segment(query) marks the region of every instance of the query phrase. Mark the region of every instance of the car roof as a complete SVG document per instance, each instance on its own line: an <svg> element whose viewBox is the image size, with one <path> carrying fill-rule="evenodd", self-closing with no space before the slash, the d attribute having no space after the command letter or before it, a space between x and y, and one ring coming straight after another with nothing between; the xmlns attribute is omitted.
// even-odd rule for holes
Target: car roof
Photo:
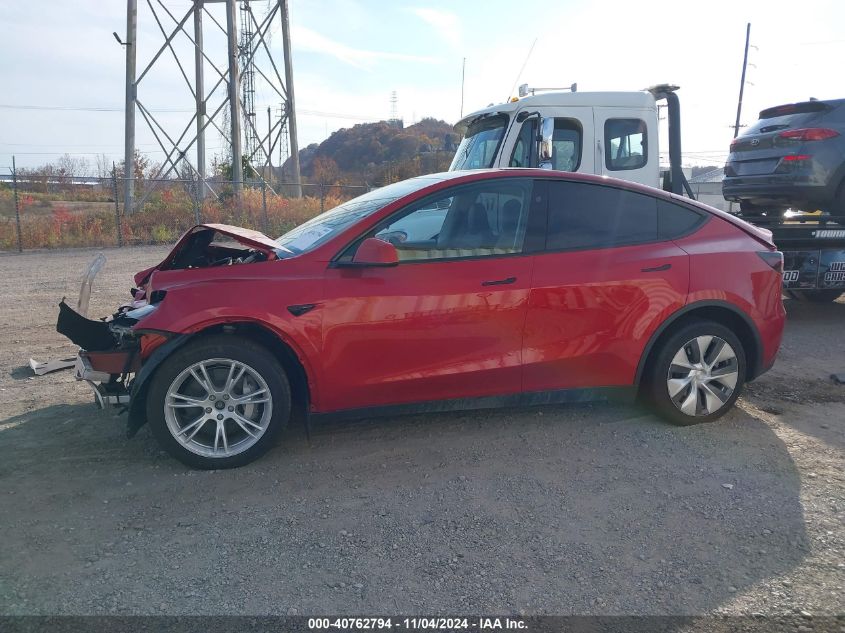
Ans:
<svg viewBox="0 0 845 633"><path fill-rule="evenodd" d="M672 194L655 188L625 180L599 175L535 168L491 168L487 169L463 170L436 173L417 177L411 180L422 179L436 180L437 185L445 181L458 182L469 182L493 178L524 177L563 181L580 182L617 187L664 198L668 200L673 198Z"/></svg>

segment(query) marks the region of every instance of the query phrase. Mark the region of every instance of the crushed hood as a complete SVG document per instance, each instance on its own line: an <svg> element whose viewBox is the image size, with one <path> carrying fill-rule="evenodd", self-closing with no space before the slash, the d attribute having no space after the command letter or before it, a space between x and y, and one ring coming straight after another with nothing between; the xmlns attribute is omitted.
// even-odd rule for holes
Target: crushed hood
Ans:
<svg viewBox="0 0 845 633"><path fill-rule="evenodd" d="M201 224L192 228L188 233L201 228L206 228L214 230L219 233L233 238L245 245L261 250L268 254L275 253L279 248L278 244L271 238L258 231L230 225L209 223L211 224Z"/></svg>
<svg viewBox="0 0 845 633"><path fill-rule="evenodd" d="M182 235L166 258L155 266L143 270L135 274L134 281L139 286L145 283L151 273L156 270L167 268L186 243L199 233L205 231L211 231L220 235L230 237L244 246L263 252L270 259L275 259L280 248L276 241L262 233L254 230L230 225L213 223L207 223L194 226Z"/></svg>

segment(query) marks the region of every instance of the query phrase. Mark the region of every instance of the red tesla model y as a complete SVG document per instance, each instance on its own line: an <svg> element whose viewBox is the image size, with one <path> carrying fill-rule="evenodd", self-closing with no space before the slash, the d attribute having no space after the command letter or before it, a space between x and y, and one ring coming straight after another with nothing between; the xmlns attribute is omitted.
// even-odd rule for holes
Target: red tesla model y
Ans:
<svg viewBox="0 0 845 633"><path fill-rule="evenodd" d="M163 262L136 275L132 301L105 321L88 320L62 304L58 328L81 346L76 375L93 382L103 402L128 403L130 435L146 422L164 448L186 464L201 468L225 468L249 463L269 448L287 423L293 406L302 406L309 416L362 416L478 407L526 405L641 396L671 423L686 424L714 420L731 408L744 385L773 364L785 324L781 292L782 258L768 232L715 209L661 191L611 179L549 171L512 169L434 174L389 185L342 204L275 239L254 231L223 225L200 225L187 232Z"/></svg>

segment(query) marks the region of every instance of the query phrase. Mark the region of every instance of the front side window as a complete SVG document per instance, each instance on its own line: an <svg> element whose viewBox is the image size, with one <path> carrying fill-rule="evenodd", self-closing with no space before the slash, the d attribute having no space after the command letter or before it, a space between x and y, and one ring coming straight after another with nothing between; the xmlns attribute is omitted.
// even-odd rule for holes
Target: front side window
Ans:
<svg viewBox="0 0 845 633"><path fill-rule="evenodd" d="M556 117L552 142L552 169L563 171L576 171L581 164L582 128L576 120ZM532 118L524 122L514 147L509 165L511 167L537 167L537 118Z"/></svg>
<svg viewBox="0 0 845 633"><path fill-rule="evenodd" d="M478 184L457 187L415 204L391 217L369 234L392 243L397 249L400 262L433 260L503 255L521 252L525 238L528 214L531 203L532 183L531 179L499 179Z"/></svg>
<svg viewBox="0 0 845 633"><path fill-rule="evenodd" d="M465 135L458 148L449 170L468 170L489 168L493 166L498 149L504 136L509 119L507 115L487 115L471 123L468 127Z"/></svg>
<svg viewBox="0 0 845 633"><path fill-rule="evenodd" d="M326 242L352 225L378 211L398 198L435 183L437 179L423 177L411 179L383 187L359 196L321 214L298 226L277 239L277 244L284 250L295 255L308 251Z"/></svg>
<svg viewBox="0 0 845 633"><path fill-rule="evenodd" d="M549 214L546 246L548 250L558 250L600 248L655 241L658 237L657 200L649 196L607 186L573 182L550 182L549 187Z"/></svg>
<svg viewBox="0 0 845 633"><path fill-rule="evenodd" d="M647 161L647 134L645 122L641 119L627 118L606 119L604 127L605 147L605 159L607 170L618 171L638 169L644 167Z"/></svg>
<svg viewBox="0 0 845 633"><path fill-rule="evenodd" d="M537 118L535 117L525 121L522 125L513 150L509 164L510 167L522 167L524 168L536 166L536 134Z"/></svg>

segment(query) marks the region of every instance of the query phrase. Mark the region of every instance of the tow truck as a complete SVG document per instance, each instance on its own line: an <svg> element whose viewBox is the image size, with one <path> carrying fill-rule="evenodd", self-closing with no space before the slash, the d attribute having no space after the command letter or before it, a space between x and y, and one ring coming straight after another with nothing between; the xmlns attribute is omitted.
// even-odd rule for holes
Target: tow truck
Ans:
<svg viewBox="0 0 845 633"><path fill-rule="evenodd" d="M575 83L566 90L534 89L523 83L518 96L500 105L493 105L465 116L454 127L462 137L449 170L465 170L489 168L535 167L608 176L661 188L680 196L695 198L682 169L680 105L676 85L660 84L641 91L579 92ZM784 291L794 299L812 301L834 301L845 289L845 217L806 213L755 213L752 217L737 210L737 215L772 232L775 243L785 256ZM668 124L668 170L659 164L658 105L664 101Z"/></svg>

